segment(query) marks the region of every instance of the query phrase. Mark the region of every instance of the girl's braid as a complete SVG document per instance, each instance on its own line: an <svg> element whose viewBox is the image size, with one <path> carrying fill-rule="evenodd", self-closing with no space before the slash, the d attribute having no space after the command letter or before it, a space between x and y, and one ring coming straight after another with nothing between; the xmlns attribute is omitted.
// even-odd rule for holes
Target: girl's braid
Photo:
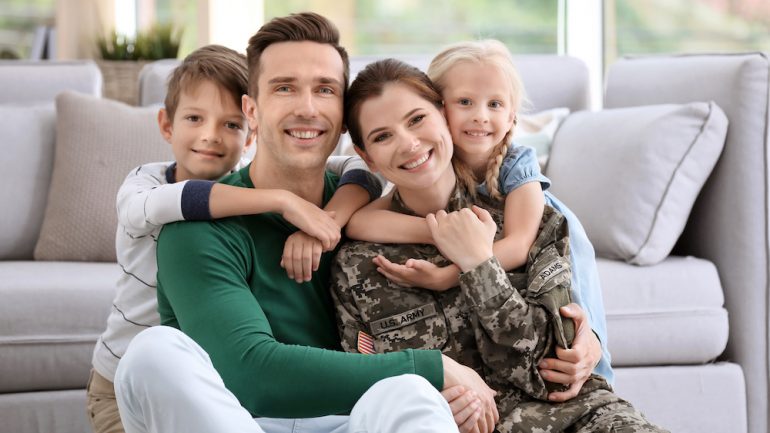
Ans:
<svg viewBox="0 0 770 433"><path fill-rule="evenodd" d="M491 198L495 200L503 200L503 196L499 190L499 173L504 159L507 153L513 134L513 127L505 136L502 141L498 144L491 154L486 173L486 186ZM514 119L514 128L516 122Z"/></svg>

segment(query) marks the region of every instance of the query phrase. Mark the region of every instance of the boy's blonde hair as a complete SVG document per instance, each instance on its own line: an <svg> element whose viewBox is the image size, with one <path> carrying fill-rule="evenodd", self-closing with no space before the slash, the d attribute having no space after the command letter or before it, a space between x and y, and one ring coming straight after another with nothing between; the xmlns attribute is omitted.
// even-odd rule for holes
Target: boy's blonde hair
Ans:
<svg viewBox="0 0 770 433"><path fill-rule="evenodd" d="M205 80L211 81L227 92L237 106L241 107L241 97L248 92L248 74L246 57L229 48L219 45L207 45L196 50L189 54L173 72L168 79L168 89L164 103L169 119L173 120L182 91L187 91Z"/></svg>
<svg viewBox="0 0 770 433"><path fill-rule="evenodd" d="M519 74L513 63L511 53L502 42L492 39L462 42L451 45L442 50L431 62L427 74L443 95L446 84L445 78L448 71L459 63L473 63L490 65L499 69L509 81L511 90L510 103L513 111L517 114L527 100L525 91ZM492 152L492 156L489 160L485 176L486 185L491 197L499 200L503 198L499 190L498 183L499 172L513 135L513 127ZM475 194L477 182L470 168L454 154L453 161L458 178L471 193ZM514 116L514 127L517 122Z"/></svg>

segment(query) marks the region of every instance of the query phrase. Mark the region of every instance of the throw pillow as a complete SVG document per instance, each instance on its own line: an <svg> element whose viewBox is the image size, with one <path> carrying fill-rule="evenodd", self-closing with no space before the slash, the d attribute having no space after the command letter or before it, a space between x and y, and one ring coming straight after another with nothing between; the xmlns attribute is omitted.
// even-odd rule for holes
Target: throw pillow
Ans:
<svg viewBox="0 0 770 433"><path fill-rule="evenodd" d="M0 260L30 260L41 228L51 177L51 169L53 160L56 116L53 104L24 106L14 105L0 105L0 140L2 144L4 157L0 159L0 202L5 203L3 214L3 229L0 233Z"/></svg>
<svg viewBox="0 0 770 433"><path fill-rule="evenodd" d="M156 121L157 107L137 108L114 101L65 91L56 97L57 114L55 155L50 190L40 235L34 253L35 260L82 261L115 261L115 232L117 224L115 202L118 189L129 170L143 163L173 159L170 147L161 137Z"/></svg>
<svg viewBox="0 0 770 433"><path fill-rule="evenodd" d="M630 264L647 265L656 264L668 256L684 228L695 200L717 161L724 146L728 121L723 111L713 102L699 102L683 105L655 105L606 110L598 112L577 112L567 118L555 136L546 172L552 181L551 192L568 205L579 218L595 248L598 257L624 260Z"/></svg>
<svg viewBox="0 0 770 433"><path fill-rule="evenodd" d="M528 146L534 148L539 158L547 157L549 153L554 136L559 126L570 113L569 108L556 108L533 113L518 116L518 123L514 131L513 141L518 145Z"/></svg>

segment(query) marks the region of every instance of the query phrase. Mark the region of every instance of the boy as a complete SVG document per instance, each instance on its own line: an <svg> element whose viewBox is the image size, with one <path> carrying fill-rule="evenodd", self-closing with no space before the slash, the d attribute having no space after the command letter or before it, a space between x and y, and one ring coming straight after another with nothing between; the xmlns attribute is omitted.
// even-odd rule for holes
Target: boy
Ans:
<svg viewBox="0 0 770 433"><path fill-rule="evenodd" d="M156 239L163 224L184 220L202 220L268 212L278 213L302 231L287 240L285 249L290 256L294 250L303 252L293 260L285 259L283 265L292 279L308 279L318 263L311 263L317 253L334 249L340 238L340 229L355 210L380 193L381 187L377 180L358 170L363 164L345 158L331 162L326 166L336 172L343 171L339 189L325 211L289 191L274 189L244 189L214 182L238 166L241 157L251 141L245 116L241 110L241 95L248 93L248 74L245 56L222 46L211 45L199 49L190 54L170 77L164 107L159 110L158 123L162 136L171 144L175 161L145 164L131 171L119 190L117 199L118 225L116 240L117 257L124 274L120 277L107 328L97 342L92 360L93 366L87 390L87 409L94 432L122 432L123 428L118 411L113 383L118 363L130 341L143 329L159 324L156 288L157 283ZM359 184L363 189L347 184L352 182Z"/></svg>

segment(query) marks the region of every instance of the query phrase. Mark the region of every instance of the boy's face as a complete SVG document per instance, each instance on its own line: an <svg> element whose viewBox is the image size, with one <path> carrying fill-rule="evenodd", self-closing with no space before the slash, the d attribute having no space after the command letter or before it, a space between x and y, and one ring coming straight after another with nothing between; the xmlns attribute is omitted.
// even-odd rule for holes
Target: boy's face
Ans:
<svg viewBox="0 0 770 433"><path fill-rule="evenodd" d="M337 144L342 128L342 119L344 84L344 65L339 53L330 45L307 41L274 43L263 51L260 58L260 71L257 82L258 90L256 101L249 96L243 96L243 109L247 116L251 127L257 131L258 156L281 170L298 170L322 167Z"/></svg>
<svg viewBox="0 0 770 433"><path fill-rule="evenodd" d="M458 156L465 161L483 160L485 165L490 152L503 140L507 132L511 130L515 113L512 106L512 89L509 81L498 67L485 63L460 62L449 69L444 77L445 85L443 96L447 120Z"/></svg>
<svg viewBox="0 0 770 433"><path fill-rule="evenodd" d="M176 170L176 181L195 179L216 180L233 169L241 156L247 144L247 129L246 120L240 108L226 90L209 80L204 80L181 92L177 108L173 119L169 119L165 109L161 109L158 119L162 135L171 145L177 165Z"/></svg>

